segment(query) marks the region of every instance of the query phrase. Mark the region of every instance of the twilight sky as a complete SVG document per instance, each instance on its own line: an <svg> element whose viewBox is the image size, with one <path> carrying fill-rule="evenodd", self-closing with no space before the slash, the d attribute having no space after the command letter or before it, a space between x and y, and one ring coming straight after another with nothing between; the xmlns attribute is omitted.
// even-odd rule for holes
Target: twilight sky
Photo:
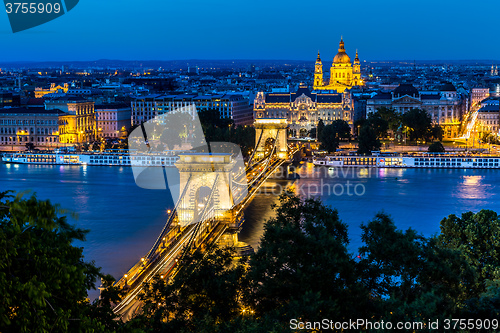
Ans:
<svg viewBox="0 0 500 333"><path fill-rule="evenodd" d="M29 30L13 34L6 14L0 15L0 36L3 40L0 61L77 60L112 59L137 60L211 59L254 59L315 60L318 49L326 63L336 54L341 34L344 38L347 53L353 58L357 48L361 60L421 60L500 59L500 41L497 35L500 0L480 0L475 2L460 0L423 0L409 1L395 0L321 1L271 0L233 1L213 0L209 1L191 0L81 0L72 11L55 20Z"/></svg>

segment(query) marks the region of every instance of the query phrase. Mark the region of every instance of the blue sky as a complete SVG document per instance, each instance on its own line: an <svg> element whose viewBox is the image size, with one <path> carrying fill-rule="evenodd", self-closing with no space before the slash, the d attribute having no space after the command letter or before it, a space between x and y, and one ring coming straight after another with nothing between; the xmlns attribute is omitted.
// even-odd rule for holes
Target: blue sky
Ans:
<svg viewBox="0 0 500 333"><path fill-rule="evenodd" d="M361 60L373 60L500 59L500 44L498 39L500 2L496 0L481 0L474 2L459 0L443 0L397 1L393 0L325 1L290 1L255 0L251 1L147 0L81 0L74 9L58 19L29 30L12 34L6 13L0 19L0 36L3 40L0 61L33 60L85 60L104 59L149 60L198 59L267 59L314 60L319 49L325 62L331 61L337 51L339 39L343 36L348 54L352 57L358 48Z"/></svg>

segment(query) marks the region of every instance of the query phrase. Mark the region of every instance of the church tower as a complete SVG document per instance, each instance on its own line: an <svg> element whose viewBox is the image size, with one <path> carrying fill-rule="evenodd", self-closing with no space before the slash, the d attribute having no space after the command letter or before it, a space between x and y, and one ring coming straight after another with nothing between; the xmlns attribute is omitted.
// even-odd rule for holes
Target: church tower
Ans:
<svg viewBox="0 0 500 333"><path fill-rule="evenodd" d="M313 84L314 90L334 90L340 93L355 86L360 86L365 85L361 77L360 63L357 51L356 52L356 57L353 64L346 52L343 38L341 38L339 45L338 52L333 59L332 65L330 69L330 77L325 79L323 76L323 70L319 52L317 58L315 65L314 78Z"/></svg>
<svg viewBox="0 0 500 333"><path fill-rule="evenodd" d="M335 90L339 92L343 92L348 87L352 86L352 74L353 74L351 61L345 50L343 39L341 38L339 45L338 53L335 55L330 71L330 86L333 86Z"/></svg>
<svg viewBox="0 0 500 333"><path fill-rule="evenodd" d="M356 55L354 60L353 73L353 86L356 86L361 85L361 78L360 63L358 55L358 51L356 49Z"/></svg>
<svg viewBox="0 0 500 333"><path fill-rule="evenodd" d="M314 89L318 89L316 88L323 86L323 69L319 51L318 50L318 54L317 59L315 64L314 81L314 85L313 83Z"/></svg>

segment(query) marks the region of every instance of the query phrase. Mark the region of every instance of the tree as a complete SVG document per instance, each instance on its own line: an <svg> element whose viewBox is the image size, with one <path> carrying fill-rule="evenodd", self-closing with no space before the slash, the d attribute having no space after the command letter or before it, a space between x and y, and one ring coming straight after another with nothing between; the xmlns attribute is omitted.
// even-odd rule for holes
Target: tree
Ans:
<svg viewBox="0 0 500 333"><path fill-rule="evenodd" d="M496 144L500 144L500 140L499 140L498 136L490 132L484 132L481 138L481 140L483 143Z"/></svg>
<svg viewBox="0 0 500 333"><path fill-rule="evenodd" d="M359 137L359 132L361 127L365 125L367 122L367 120L363 118L361 118L354 121L354 122L353 128L354 126L355 136L358 137Z"/></svg>
<svg viewBox="0 0 500 333"><path fill-rule="evenodd" d="M243 307L241 300L243 292L246 288L246 283L242 283L245 271L243 264L234 261L234 249L214 247L204 253L198 252L186 254L182 261L182 265L174 279L167 280L157 276L152 283L145 286L145 290L141 298L144 303L143 314L139 315L127 325L131 328L147 328L154 331L177 332L214 332L226 325L231 326L231 322L242 313Z"/></svg>
<svg viewBox="0 0 500 333"><path fill-rule="evenodd" d="M463 304L464 299L460 298L470 285L471 278L473 274L470 268L457 250L441 248L435 238L426 238L419 234L411 228L405 231L398 230L390 217L383 213L378 213L373 221L362 225L362 240L365 245L360 248L360 255L359 268L361 277L373 297L375 316L381 319L396 321L425 321L432 319L452 317Z"/></svg>
<svg viewBox="0 0 500 333"><path fill-rule="evenodd" d="M27 151L32 151L35 147L33 143L29 142L25 144L25 147Z"/></svg>
<svg viewBox="0 0 500 333"><path fill-rule="evenodd" d="M436 124L432 126L431 131L431 137L436 140L442 141L444 133L444 132L441 126L437 124Z"/></svg>
<svg viewBox="0 0 500 333"><path fill-rule="evenodd" d="M368 124L361 127L360 132L358 139L358 147L357 154L369 154L373 151L380 150L381 144L374 129Z"/></svg>
<svg viewBox="0 0 500 333"><path fill-rule="evenodd" d="M317 128L311 128L311 130L309 130L308 135L309 137L313 138L317 138Z"/></svg>
<svg viewBox="0 0 500 333"><path fill-rule="evenodd" d="M331 124L327 125L321 130L321 134L319 138L321 144L321 148L330 152L334 152L338 148L341 139L346 139L350 138L350 134L351 130L347 122L342 120L334 120Z"/></svg>
<svg viewBox="0 0 500 333"><path fill-rule="evenodd" d="M495 212L464 213L461 218L451 215L441 222L441 234L434 237L424 237L412 229L398 230L394 222L387 214L378 213L373 220L361 226L363 244L356 259L347 249L348 242L347 225L340 220L337 211L313 199L303 200L288 192L280 196L275 216L266 222L259 250L247 261L235 262L232 249L212 248L205 253L197 252L186 254L176 276L169 281L158 277L145 288L143 313L119 329L144 330L151 332L290 332L290 318L300 318L301 322L316 321L326 318L336 321L346 321L353 318L370 318L370 322L424 322L454 318L497 318L500 310L499 247L500 218Z"/></svg>
<svg viewBox="0 0 500 333"><path fill-rule="evenodd" d="M377 113L381 116L379 117L388 123L387 124L388 129L392 131L393 133L397 131L401 125L402 121L402 119L401 114L394 109L385 107L381 107L377 109Z"/></svg>
<svg viewBox="0 0 500 333"><path fill-rule="evenodd" d="M427 139L432 126L432 120L429 114L424 110L415 108L403 114L402 118L403 122L403 125L407 127L409 131L410 140Z"/></svg>
<svg viewBox="0 0 500 333"><path fill-rule="evenodd" d="M251 153L251 149L255 147L255 128L252 126L237 126L236 128L232 127L230 129L232 134L229 141L235 143L239 145L243 154L243 156L247 156Z"/></svg>
<svg viewBox="0 0 500 333"><path fill-rule="evenodd" d="M170 113L165 116L163 120L164 124L163 129L160 136L160 142L164 144L168 150L173 150L177 146L181 146L183 139L187 139L188 134L189 130L192 126L191 122L191 118L189 114L182 112L177 112L175 113Z"/></svg>
<svg viewBox="0 0 500 333"><path fill-rule="evenodd" d="M386 120L382 118L381 114L378 112L374 112L376 113L371 113L367 118L367 123L374 131L377 137L377 138L381 138L387 136L388 124Z"/></svg>
<svg viewBox="0 0 500 333"><path fill-rule="evenodd" d="M119 321L115 322L109 304L102 303L91 306L87 299L87 289L95 289L95 281L97 277L109 278L102 275L94 264L83 261L82 248L73 246L72 242L76 240L84 241L87 231L69 225L65 217L59 215L65 211L47 201L39 201L34 195L25 200L19 195L14 198L6 192L1 192L0 197L0 268L0 293L2 297L0 304L0 332L76 332L94 329L102 331L114 331L115 326ZM91 312L97 315L97 311L103 315L90 316Z"/></svg>
<svg viewBox="0 0 500 333"><path fill-rule="evenodd" d="M324 129L325 125L322 119L319 119L317 126L316 133L317 136L315 137L319 140L321 140L321 135Z"/></svg>
<svg viewBox="0 0 500 333"><path fill-rule="evenodd" d="M276 208L276 216L267 221L259 250L250 259L249 277L251 285L251 302L257 316L264 317L268 316L281 322L286 318L300 318L304 321L317 319L325 317L334 320L353 318L361 314L368 295L356 276L355 262L347 250L348 238L346 225L340 221L337 211L323 205L320 201L309 199L304 201L290 193L280 195L280 206Z"/></svg>
<svg viewBox="0 0 500 333"><path fill-rule="evenodd" d="M438 141L431 144L428 149L429 152L445 152L445 149L441 142Z"/></svg>
<svg viewBox="0 0 500 333"><path fill-rule="evenodd" d="M248 156L251 154L251 150L255 145L255 128L252 126L234 126L233 121L230 119L221 118L218 110L214 109L209 109L205 111L201 111L198 113L205 137L207 143L214 142L229 142L234 143L240 146L243 156Z"/></svg>
<svg viewBox="0 0 500 333"><path fill-rule="evenodd" d="M463 255L470 266L473 267L478 275L475 285L469 296L476 296L485 291L486 282L491 280L500 279L500 239L498 236L500 233L500 218L496 212L483 209L476 214L469 212L463 213L460 218L453 214L442 220L440 224L441 232L439 236L439 240L442 247L459 250Z"/></svg>

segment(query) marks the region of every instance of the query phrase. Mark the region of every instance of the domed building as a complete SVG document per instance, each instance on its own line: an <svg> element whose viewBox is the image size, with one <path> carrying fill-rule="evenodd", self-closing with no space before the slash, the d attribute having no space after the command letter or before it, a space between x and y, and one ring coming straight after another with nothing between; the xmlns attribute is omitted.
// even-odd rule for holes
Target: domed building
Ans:
<svg viewBox="0 0 500 333"><path fill-rule="evenodd" d="M313 86L315 90L334 90L338 92L342 92L347 89L357 86L362 86L363 82L361 78L360 67L360 63L357 50L353 65L345 50L343 39L341 38L339 45L338 53L334 57L332 65L330 69L330 78L325 82L323 75L322 63L319 52L317 58L315 65L314 82Z"/></svg>

